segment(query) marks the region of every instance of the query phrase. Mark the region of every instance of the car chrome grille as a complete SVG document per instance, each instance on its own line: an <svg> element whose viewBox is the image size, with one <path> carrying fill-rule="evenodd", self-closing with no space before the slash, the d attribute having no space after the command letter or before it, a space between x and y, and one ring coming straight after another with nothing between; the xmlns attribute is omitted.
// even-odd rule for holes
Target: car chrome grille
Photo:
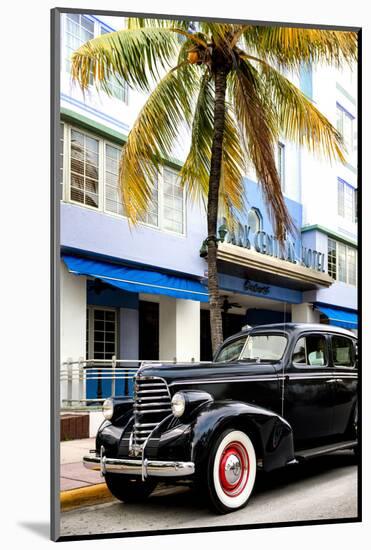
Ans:
<svg viewBox="0 0 371 550"><path fill-rule="evenodd" d="M171 413L171 399L167 384L163 379L156 377L137 376L135 379L134 394L134 424L133 428L131 449L136 455L141 453L143 445L150 434L161 421Z"/></svg>

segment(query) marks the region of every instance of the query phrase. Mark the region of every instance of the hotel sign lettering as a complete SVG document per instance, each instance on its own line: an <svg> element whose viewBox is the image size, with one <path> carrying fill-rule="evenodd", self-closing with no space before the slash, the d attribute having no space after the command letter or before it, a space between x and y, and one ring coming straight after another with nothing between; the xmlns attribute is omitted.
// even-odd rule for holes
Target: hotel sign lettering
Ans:
<svg viewBox="0 0 371 550"><path fill-rule="evenodd" d="M221 237L221 241L245 248L254 250L259 253L278 258L295 264L299 264L319 272L325 272L324 263L325 258L324 254L315 250L304 247L301 248L301 258L297 257L294 242L287 239L280 245L276 237L264 231L259 231L253 233L250 226L239 224L237 231L228 231L225 222L219 229L219 234Z"/></svg>

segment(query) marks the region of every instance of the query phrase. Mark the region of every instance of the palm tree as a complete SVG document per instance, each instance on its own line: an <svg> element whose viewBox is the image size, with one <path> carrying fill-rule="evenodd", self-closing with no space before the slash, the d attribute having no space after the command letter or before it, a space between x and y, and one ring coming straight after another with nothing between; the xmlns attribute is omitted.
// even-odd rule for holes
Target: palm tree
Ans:
<svg viewBox="0 0 371 550"><path fill-rule="evenodd" d="M131 18L126 29L97 37L81 46L73 55L72 76L86 90L92 73L97 86L109 94L111 78L123 79L133 88L150 93L129 134L121 159L120 186L128 217L134 223L144 214L150 201L157 171L169 156L184 124L190 128L191 141L188 154L180 173L181 182L192 199L206 201L207 213L207 256L212 348L215 353L223 338L217 267L217 218L221 213L232 221L244 207L244 190L242 177L248 163L252 164L262 188L278 241L282 243L287 231L295 231L283 197L274 153L278 138L282 136L330 159L345 161L341 135L296 86L282 74L282 70L298 71L303 63L325 63L341 66L344 62L353 63L357 54L357 34L352 32L202 22L196 25L186 21Z"/></svg>

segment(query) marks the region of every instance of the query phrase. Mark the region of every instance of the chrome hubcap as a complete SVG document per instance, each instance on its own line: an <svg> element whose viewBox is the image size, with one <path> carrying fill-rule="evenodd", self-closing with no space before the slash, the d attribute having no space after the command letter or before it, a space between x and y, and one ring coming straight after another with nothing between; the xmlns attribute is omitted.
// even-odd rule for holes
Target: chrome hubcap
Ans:
<svg viewBox="0 0 371 550"><path fill-rule="evenodd" d="M239 479L241 475L241 464L240 460L237 455L233 454L228 457L225 466L225 478L229 484L234 485Z"/></svg>

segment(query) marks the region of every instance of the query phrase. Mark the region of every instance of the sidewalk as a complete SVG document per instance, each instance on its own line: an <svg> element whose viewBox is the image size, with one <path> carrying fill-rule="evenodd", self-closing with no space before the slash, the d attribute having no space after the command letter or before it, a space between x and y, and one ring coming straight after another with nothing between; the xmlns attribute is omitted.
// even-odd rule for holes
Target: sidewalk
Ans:
<svg viewBox="0 0 371 550"><path fill-rule="evenodd" d="M60 443L61 462L60 485L60 491L66 491L83 487L104 483L104 479L101 477L100 472L89 470L84 467L82 461L82 457L86 454L88 454L90 449L94 449L95 445L95 438L88 438L88 439L65 441Z"/></svg>

